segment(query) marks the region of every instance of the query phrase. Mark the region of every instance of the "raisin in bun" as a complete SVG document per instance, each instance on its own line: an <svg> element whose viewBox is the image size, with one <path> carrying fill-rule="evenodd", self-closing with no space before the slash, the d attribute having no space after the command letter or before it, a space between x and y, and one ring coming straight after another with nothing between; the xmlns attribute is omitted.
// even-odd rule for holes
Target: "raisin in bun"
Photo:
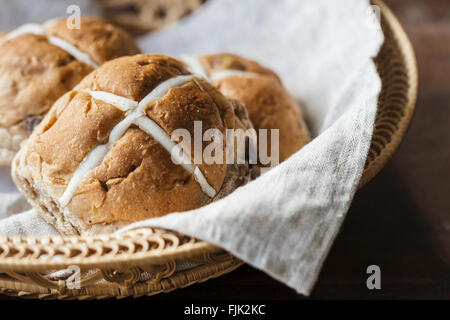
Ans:
<svg viewBox="0 0 450 320"><path fill-rule="evenodd" d="M103 15L113 22L128 30L133 34L138 35L144 34L161 28L177 22L183 17L189 14L200 7L207 0L117 0L101 0L99 3Z"/></svg>
<svg viewBox="0 0 450 320"><path fill-rule="evenodd" d="M73 90L58 99L13 160L12 172L14 181L40 215L64 234L82 234L107 232L136 221L197 208L224 196L249 180L252 172L247 162L238 165L236 160L231 164L201 161L195 164L192 159L197 152L192 141L191 149L183 137L178 145L170 138L176 129L186 129L194 137L194 121L202 121L202 133L213 128L223 133L221 139L226 139L225 129L252 129L246 110L241 103L226 98L208 82L189 73L182 62L162 55L138 55L131 57L122 57L106 63L88 76ZM181 157L188 157L182 166L170 157L175 152ZM218 137L215 141L225 154L226 143L219 143ZM204 140L202 151L213 142ZM185 151L179 153L180 145ZM199 153L202 160L205 153Z"/></svg>
<svg viewBox="0 0 450 320"><path fill-rule="evenodd" d="M0 36L0 167L9 165L21 142L29 136L33 129L41 120L51 106L58 98L78 84L82 79L99 65L107 61L121 56L138 54L139 50L131 36L121 29L101 19L86 17L81 17L80 29L68 29L65 19L51 21L40 25L36 24L27 24Z"/></svg>
<svg viewBox="0 0 450 320"><path fill-rule="evenodd" d="M301 108L284 87L279 77L271 70L262 66L258 63L233 54L222 53L196 57L192 56L183 56L183 60L189 69L209 80L225 95L243 102L247 109L251 120L256 130L261 129L268 129L267 145L270 155L271 145L271 138L270 129L279 129L279 157L281 162L297 151L310 141L309 131L302 115Z"/></svg>

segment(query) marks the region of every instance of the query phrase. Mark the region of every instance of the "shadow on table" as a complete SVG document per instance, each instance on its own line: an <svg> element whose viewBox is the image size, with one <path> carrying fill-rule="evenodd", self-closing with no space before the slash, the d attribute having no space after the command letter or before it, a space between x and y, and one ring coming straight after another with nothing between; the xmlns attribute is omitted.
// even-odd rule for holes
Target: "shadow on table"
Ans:
<svg viewBox="0 0 450 320"><path fill-rule="evenodd" d="M449 268L438 255L439 249L433 239L431 229L427 221L426 214L417 207L407 184L398 173L399 169L392 162L368 185L357 193L338 237L326 261L318 282L312 295L313 298L377 298L381 299L422 298L450 298L450 277ZM381 270L381 290L368 290L366 286L367 275L366 268L370 265L378 265Z"/></svg>

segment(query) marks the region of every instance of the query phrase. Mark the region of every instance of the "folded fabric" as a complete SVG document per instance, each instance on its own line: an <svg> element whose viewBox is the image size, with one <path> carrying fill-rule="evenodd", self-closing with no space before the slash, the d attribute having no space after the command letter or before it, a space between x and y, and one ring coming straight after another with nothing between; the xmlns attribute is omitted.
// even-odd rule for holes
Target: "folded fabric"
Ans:
<svg viewBox="0 0 450 320"><path fill-rule="evenodd" d="M17 215L13 215L8 218L2 220L0 224L0 234L7 235L37 236L47 236L60 235L53 226L47 223L33 210L30 210Z"/></svg>

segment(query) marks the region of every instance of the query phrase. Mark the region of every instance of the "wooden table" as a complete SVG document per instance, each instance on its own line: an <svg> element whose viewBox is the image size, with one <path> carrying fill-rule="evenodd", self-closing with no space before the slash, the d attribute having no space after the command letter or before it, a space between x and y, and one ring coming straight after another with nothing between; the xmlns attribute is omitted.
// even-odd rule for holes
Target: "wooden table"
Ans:
<svg viewBox="0 0 450 320"><path fill-rule="evenodd" d="M318 282L311 296L312 299L345 299L350 298L373 299L450 299L450 2L446 0L386 0L405 28L415 48L419 67L419 93L416 113L409 131L398 152L382 172L370 183L357 193L342 229L325 263ZM169 293L148 298L157 300L184 299L303 299L292 290L252 267L245 266L220 278ZM381 290L368 290L366 286L366 267L373 264L381 267Z"/></svg>

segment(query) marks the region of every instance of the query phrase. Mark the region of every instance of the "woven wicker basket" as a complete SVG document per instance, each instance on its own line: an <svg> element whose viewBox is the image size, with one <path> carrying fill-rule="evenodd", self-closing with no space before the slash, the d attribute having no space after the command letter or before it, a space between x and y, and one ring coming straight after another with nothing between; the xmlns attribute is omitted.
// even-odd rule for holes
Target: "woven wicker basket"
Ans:
<svg viewBox="0 0 450 320"><path fill-rule="evenodd" d="M34 238L15 236L0 236L0 293L23 297L45 299L98 299L110 297L119 297L151 295L184 287L231 272L243 263L224 250L202 241L167 230L147 228L130 231L122 234L103 235L88 237L52 237ZM380 171L397 149L407 129L414 111L417 89L417 69L412 47L402 28L390 10L380 1L373 2L381 8L382 26L385 36L385 42L376 60L378 71L382 80L382 88L379 100L377 119L370 150L360 186L364 185ZM81 289L70 289L66 281L59 278L53 280L47 274L72 265L78 266L81 271ZM183 271L177 270L178 261L189 261L195 263L195 267Z"/></svg>

